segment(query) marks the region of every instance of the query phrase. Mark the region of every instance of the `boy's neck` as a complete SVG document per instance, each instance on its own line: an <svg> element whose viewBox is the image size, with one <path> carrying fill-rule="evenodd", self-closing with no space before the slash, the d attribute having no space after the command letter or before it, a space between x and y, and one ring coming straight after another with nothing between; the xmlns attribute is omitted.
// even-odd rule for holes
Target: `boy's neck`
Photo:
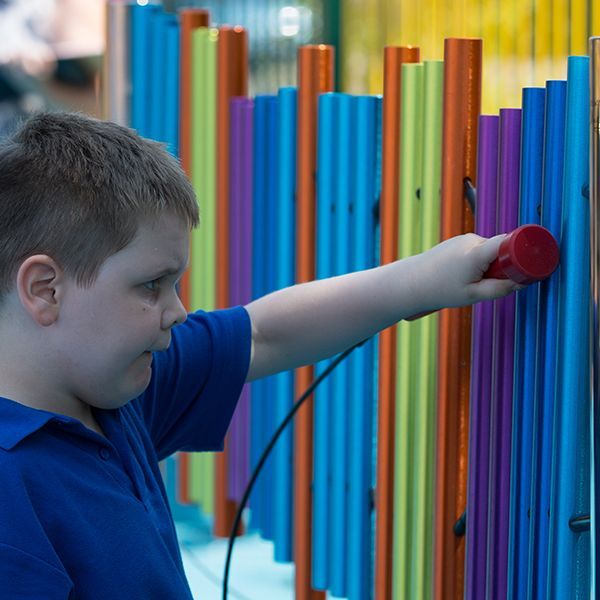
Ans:
<svg viewBox="0 0 600 600"><path fill-rule="evenodd" d="M36 409L52 412L79 420L83 425L102 436L106 437L102 429L98 423L93 413L92 407L80 400L74 399L70 402L62 402L58 400L55 402L49 401L50 393L36 393L34 390L26 389L11 381L0 376L0 396L1 396L25 406Z"/></svg>
<svg viewBox="0 0 600 600"><path fill-rule="evenodd" d="M91 421L88 423L83 423L86 427L97 433L103 437L107 437L95 418L91 414Z"/></svg>

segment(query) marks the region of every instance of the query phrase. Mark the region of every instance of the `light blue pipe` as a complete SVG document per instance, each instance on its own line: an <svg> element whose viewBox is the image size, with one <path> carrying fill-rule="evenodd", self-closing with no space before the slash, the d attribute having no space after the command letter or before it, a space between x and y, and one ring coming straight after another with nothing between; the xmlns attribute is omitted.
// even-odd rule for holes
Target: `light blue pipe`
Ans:
<svg viewBox="0 0 600 600"><path fill-rule="evenodd" d="M253 153L254 157L253 176L253 245L252 268L252 298L262 297L267 291L267 252L266 239L269 234L267 227L268 195L268 170L272 168L268 161L268 128L270 104L270 96L257 96L255 100L254 115L254 140ZM269 428L264 416L271 409L266 400L267 384L265 378L252 383L250 450L250 465L253 470L268 441ZM270 493L266 486L266 478L264 469L257 481L255 488L250 500L251 512L250 527L263 533L268 518L265 514L267 501L265 497Z"/></svg>
<svg viewBox="0 0 600 600"><path fill-rule="evenodd" d="M295 209L297 89L291 88L280 88L278 95L278 118L277 133L278 137L277 178L277 223L275 233L277 242L275 287L279 289L293 285L295 281ZM274 536L275 548L274 557L277 562L290 562L292 558L292 530L293 466L293 423L291 423L282 434L274 451L274 486L276 493L274 500ZM292 371L288 371L275 376L275 402L273 408L276 422L281 423L291 408L294 400L294 380Z"/></svg>
<svg viewBox="0 0 600 600"><path fill-rule="evenodd" d="M179 152L179 123L180 79L180 28L176 16L170 15L165 27L166 45L166 52L165 61L166 65L164 97L164 111L162 127L164 134L163 140L167 145L167 149L172 155L177 156Z"/></svg>
<svg viewBox="0 0 600 600"><path fill-rule="evenodd" d="M277 222L277 174L276 169L278 153L277 142L277 96L269 95L267 99L268 107L267 115L266 150L267 167L266 171L267 187L266 210L264 216L266 222L265 251L265 294L273 292L276 288L276 238L274 234ZM275 484L274 459L271 455L264 465L265 494L263 498L264 509L263 538L270 540L274 540L274 499L278 492ZM264 379L264 405L265 411L262 416L267 428L267 435L263 443L265 447L278 426L273 409L276 399L275 376Z"/></svg>
<svg viewBox="0 0 600 600"><path fill-rule="evenodd" d="M153 12L150 19L150 31L151 41L147 58L149 63L147 71L149 82L150 103L147 136L158 141L165 141L164 120L167 71L169 67L166 60L167 43L166 45L166 32L169 20L173 17L159 9Z"/></svg>
<svg viewBox="0 0 600 600"><path fill-rule="evenodd" d="M330 581L329 590L335 596L342 597L346 596L347 545L348 525L348 461L349 405L348 401L349 387L348 362L343 361L332 374L331 416L332 456L331 466L332 488L331 496L333 507L330 522ZM350 261L351 245L354 241L350 234L350 197L354 190L352 183L352 175L359 166L352 162L352 152L356 145L355 132L354 98L346 94L338 94L337 115L337 133L333 148L336 160L335 168L336 188L331 238L334 245L333 265L333 275L343 275L350 271Z"/></svg>
<svg viewBox="0 0 600 600"><path fill-rule="evenodd" d="M333 460L331 444L332 410L331 404L332 380L330 376L315 390L314 401L314 462L313 517L312 530L313 534L312 567L313 587L318 590L328 590L331 575L330 554L331 543L330 522L332 515L331 464ZM316 198L316 279L330 277L333 273L333 252L334 245L332 215L332 203L336 193L335 163L336 159L337 121L336 117L339 101L338 94L328 93L320 96L318 103ZM327 366L330 361L322 361L315 366L315 378L319 376Z"/></svg>
<svg viewBox="0 0 600 600"><path fill-rule="evenodd" d="M150 28L152 16L158 11L158 7L151 5L146 6L132 5L131 10L131 18L130 22L131 32L130 74L132 84L130 113L131 125L140 135L148 137L150 128L150 104L151 79L150 74L149 55L151 44L151 32Z"/></svg>
<svg viewBox="0 0 600 600"><path fill-rule="evenodd" d="M374 344L372 340L353 352L349 359L349 406L348 477L349 481L348 508L347 597L351 600L369 600L372 582L371 561L371 541L373 533L371 522L372 441L374 408L373 397L375 387L373 370L374 356ZM352 270L363 270L375 266L375 209L380 189L380 177L378 165L381 119L381 97L361 96L354 99L356 128L355 143L353 151L355 168L353 178L351 238L353 242L350 252Z"/></svg>
<svg viewBox="0 0 600 600"><path fill-rule="evenodd" d="M548 574L549 578L548 597L554 598L589 597L590 581L590 533L573 533L568 524L572 517L590 513L589 484L589 403L590 393L589 370L590 290L589 273L589 202L582 194L582 187L589 185L589 59L585 57L569 57L568 65L562 224L560 245L561 251L558 332L557 381L555 402L552 489L549 546L550 550Z"/></svg>

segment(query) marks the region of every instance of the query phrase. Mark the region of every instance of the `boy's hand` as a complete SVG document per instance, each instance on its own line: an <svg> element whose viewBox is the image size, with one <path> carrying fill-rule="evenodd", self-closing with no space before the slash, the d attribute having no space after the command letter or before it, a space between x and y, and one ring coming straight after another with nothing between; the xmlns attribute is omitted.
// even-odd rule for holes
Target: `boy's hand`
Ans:
<svg viewBox="0 0 600 600"><path fill-rule="evenodd" d="M455 307L467 305L480 301L493 299L505 296L524 287L510 280L483 279L483 275L498 255L499 247L507 234L501 234L489 239L470 233L447 239L420 256L423 266L424 303L430 311L446 307Z"/></svg>

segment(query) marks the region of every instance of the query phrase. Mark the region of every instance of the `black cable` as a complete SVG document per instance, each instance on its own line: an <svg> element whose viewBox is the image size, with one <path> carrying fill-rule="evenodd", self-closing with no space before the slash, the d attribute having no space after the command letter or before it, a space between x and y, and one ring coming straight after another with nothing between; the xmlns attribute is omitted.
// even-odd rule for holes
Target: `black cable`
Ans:
<svg viewBox="0 0 600 600"><path fill-rule="evenodd" d="M277 429L260 457L250 479L236 513L229 538L228 548L226 558L224 571L222 600L227 600L228 581L233 547L238 529L241 521L243 511L259 474L270 453L281 434L292 419L300 407L312 394L317 386L334 370L336 366L346 358L353 350L362 345L368 340L363 341L348 349L342 353L330 363L324 371L313 382L301 396L281 423Z"/></svg>

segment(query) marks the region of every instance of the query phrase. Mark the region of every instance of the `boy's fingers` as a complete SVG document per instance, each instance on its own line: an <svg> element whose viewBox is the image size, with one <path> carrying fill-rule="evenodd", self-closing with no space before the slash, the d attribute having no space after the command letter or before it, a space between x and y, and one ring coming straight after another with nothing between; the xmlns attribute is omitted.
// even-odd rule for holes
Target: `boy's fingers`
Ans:
<svg viewBox="0 0 600 600"><path fill-rule="evenodd" d="M490 299L503 297L513 292L524 288L525 286L516 283L510 280L483 279L476 284L477 294L480 299Z"/></svg>
<svg viewBox="0 0 600 600"><path fill-rule="evenodd" d="M486 264L489 266L498 256L500 246L506 237L507 234L500 234L485 240L479 247L481 262Z"/></svg>

